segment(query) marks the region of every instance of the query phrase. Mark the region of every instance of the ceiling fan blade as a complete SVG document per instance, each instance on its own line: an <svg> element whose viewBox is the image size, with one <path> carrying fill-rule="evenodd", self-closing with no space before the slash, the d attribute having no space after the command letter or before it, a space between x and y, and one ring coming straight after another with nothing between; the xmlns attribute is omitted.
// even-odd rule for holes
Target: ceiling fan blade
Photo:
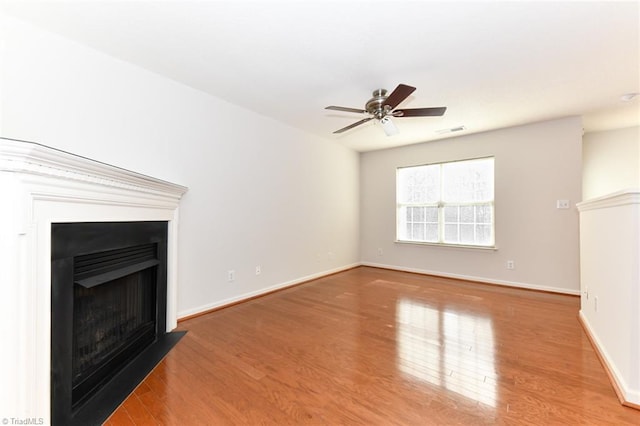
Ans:
<svg viewBox="0 0 640 426"><path fill-rule="evenodd" d="M447 108L445 107L433 107L431 108L418 108L412 109L396 110L392 112L392 116L397 117L410 117L433 116L442 116L445 112Z"/></svg>
<svg viewBox="0 0 640 426"><path fill-rule="evenodd" d="M362 109L358 109L346 107L334 106L328 106L324 108L328 110L333 110L347 112L362 113L366 113L366 111Z"/></svg>
<svg viewBox="0 0 640 426"><path fill-rule="evenodd" d="M334 134L338 134L362 124L369 121L373 119L373 117L369 117L352 124L333 132Z"/></svg>
<svg viewBox="0 0 640 426"><path fill-rule="evenodd" d="M399 84L393 92L389 95L384 103L385 106L389 106L392 110L399 104L403 101L412 93L417 89L414 87L402 84Z"/></svg>

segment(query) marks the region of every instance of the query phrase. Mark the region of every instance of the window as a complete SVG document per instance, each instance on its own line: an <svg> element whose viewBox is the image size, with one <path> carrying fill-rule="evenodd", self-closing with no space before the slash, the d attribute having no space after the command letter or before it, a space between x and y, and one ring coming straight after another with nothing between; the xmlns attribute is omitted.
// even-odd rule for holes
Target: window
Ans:
<svg viewBox="0 0 640 426"><path fill-rule="evenodd" d="M494 245L494 157L470 160L397 168L397 240L401 242L414 242L453 245L486 246L490 247Z"/></svg>

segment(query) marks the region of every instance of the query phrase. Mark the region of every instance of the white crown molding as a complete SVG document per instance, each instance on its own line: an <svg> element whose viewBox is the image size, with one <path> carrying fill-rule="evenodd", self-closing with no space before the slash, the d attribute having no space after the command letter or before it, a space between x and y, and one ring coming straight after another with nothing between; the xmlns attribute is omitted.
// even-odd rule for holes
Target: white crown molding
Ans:
<svg viewBox="0 0 640 426"><path fill-rule="evenodd" d="M627 189L619 191L607 195L595 198L578 203L576 206L580 212L591 210L601 209L621 206L625 205L640 204L640 189Z"/></svg>
<svg viewBox="0 0 640 426"><path fill-rule="evenodd" d="M4 138L0 138L0 171L20 173L29 175L49 177L59 179L122 189L154 195L173 200L176 205L183 194L187 191L186 187L76 155L35 143Z"/></svg>

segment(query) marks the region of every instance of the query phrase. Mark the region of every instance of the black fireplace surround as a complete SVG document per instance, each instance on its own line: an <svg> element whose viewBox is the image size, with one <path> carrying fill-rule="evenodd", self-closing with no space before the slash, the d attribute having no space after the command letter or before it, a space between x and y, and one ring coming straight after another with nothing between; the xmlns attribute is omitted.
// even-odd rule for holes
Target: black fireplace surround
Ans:
<svg viewBox="0 0 640 426"><path fill-rule="evenodd" d="M147 221L143 222L102 222L52 223L51 272L52 276L51 321L51 415L52 425L97 425L102 423L183 336L184 332L166 333L167 274L167 221Z"/></svg>

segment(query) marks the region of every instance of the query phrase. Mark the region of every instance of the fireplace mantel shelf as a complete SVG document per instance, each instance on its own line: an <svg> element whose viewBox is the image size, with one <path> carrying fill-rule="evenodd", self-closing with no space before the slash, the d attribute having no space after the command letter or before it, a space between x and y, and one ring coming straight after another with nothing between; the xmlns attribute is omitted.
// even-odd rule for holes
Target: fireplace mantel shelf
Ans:
<svg viewBox="0 0 640 426"><path fill-rule="evenodd" d="M0 396L0 412L4 417L42 419L45 425L50 423L51 323L51 232L52 223L166 221L168 225L167 264L167 297L166 332L173 330L177 326L178 236L179 203L187 188L183 186L31 142L0 138L0 193L2 205L0 209L0 269L3 273L3 296L0 300L0 320L5 347L12 349L5 353L0 369L3 385Z"/></svg>
<svg viewBox="0 0 640 426"><path fill-rule="evenodd" d="M20 173L49 177L98 185L119 188L157 195L161 194L166 197L173 198L177 202L186 191L186 187L121 168L32 142L27 142L3 138L0 138L0 171Z"/></svg>

